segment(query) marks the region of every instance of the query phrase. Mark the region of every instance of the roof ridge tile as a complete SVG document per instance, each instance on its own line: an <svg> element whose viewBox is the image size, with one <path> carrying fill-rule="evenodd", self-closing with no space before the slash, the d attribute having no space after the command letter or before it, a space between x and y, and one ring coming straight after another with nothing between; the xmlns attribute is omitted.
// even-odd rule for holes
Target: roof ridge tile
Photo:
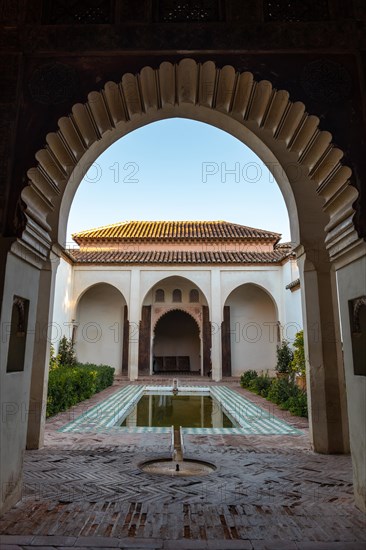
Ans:
<svg viewBox="0 0 366 550"><path fill-rule="evenodd" d="M150 240L157 239L161 240L170 239L189 239L262 239L275 241L276 245L281 237L279 233L271 232L266 230L224 221L212 220L214 221L204 220L197 221L191 220L177 220L173 221L165 220L137 221L133 221L125 221L79 232L72 235L73 239L78 243L88 240L121 240L125 239L136 240Z"/></svg>

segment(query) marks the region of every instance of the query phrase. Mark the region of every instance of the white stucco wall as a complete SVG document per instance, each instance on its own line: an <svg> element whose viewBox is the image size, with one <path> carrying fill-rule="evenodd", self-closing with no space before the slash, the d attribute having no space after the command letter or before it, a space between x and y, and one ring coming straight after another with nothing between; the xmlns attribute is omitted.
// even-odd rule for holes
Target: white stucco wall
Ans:
<svg viewBox="0 0 366 550"><path fill-rule="evenodd" d="M115 369L116 374L120 374L122 370L123 324L123 309L126 303L124 299L118 290L108 284L101 283L94 286L84 293L78 304L76 318L78 324L76 333L75 344L75 348L78 360L84 363L105 364L111 366Z"/></svg>
<svg viewBox="0 0 366 550"><path fill-rule="evenodd" d="M57 271L56 280L54 306L53 319L50 335L52 344L57 352L59 340L64 336L71 339L72 333L72 328L71 321L73 317L73 276L74 272L73 265L69 262L62 258L61 259Z"/></svg>
<svg viewBox="0 0 366 550"><path fill-rule="evenodd" d="M110 265L106 264L106 265L90 265L74 266L73 286L73 314L76 315L76 309L78 301L81 295L93 285L99 283L107 283L119 290L122 295L129 304L130 299L131 281L131 275L133 268Z"/></svg>
<svg viewBox="0 0 366 550"><path fill-rule="evenodd" d="M340 299L340 317L342 328L344 350L344 363L347 393L348 398L347 402L349 421L350 443L353 464L354 484L356 503L362 510L366 511L366 465L365 461L366 449L366 377L354 374L352 344L348 301L366 295L366 256L342 268L337 271L337 280Z"/></svg>
<svg viewBox="0 0 366 550"><path fill-rule="evenodd" d="M243 284L253 283L265 289L272 298L280 321L282 322L284 315L283 299L284 291L282 276L282 272L283 266L267 266L255 265L257 266L226 267L222 267L220 271L220 277L222 304L223 306L231 292Z"/></svg>
<svg viewBox="0 0 366 550"><path fill-rule="evenodd" d="M182 293L182 304L190 304L189 298L189 294L192 289L197 289L199 294L199 303L207 306L207 301L204 294L197 285L197 284L190 279L192 272L185 273L186 277L172 275L167 278L164 278L158 281L146 294L143 301L143 305L151 305L155 303L155 292L158 288L164 290L165 296L164 304L174 304L172 296L175 289L180 289ZM147 272L142 272L142 279L146 278ZM195 280L198 280L195 275ZM189 279L186 278L188 275Z"/></svg>
<svg viewBox="0 0 366 550"><path fill-rule="evenodd" d="M274 302L265 291L253 284L244 284L232 292L228 298L225 305L230 306L231 354L232 375L237 376L247 370L266 371L273 372L276 362L277 328L277 320Z"/></svg>
<svg viewBox="0 0 366 550"><path fill-rule="evenodd" d="M301 300L301 291L299 287L294 290L286 289L287 285L299 278L299 273L296 261L292 260L282 265L282 282L284 306L284 315L281 327L282 337L292 343L294 340L296 333L303 328Z"/></svg>
<svg viewBox="0 0 366 550"><path fill-rule="evenodd" d="M0 430L0 478L4 481L0 493L0 510L5 502L7 509L20 498L22 487L22 469L23 455L26 443L30 394L30 386L36 328L36 321L38 294L37 290L39 286L40 272L36 267L9 252L7 259L4 287L3 300L1 306L1 334L0 361L1 371L0 398L2 406L2 416ZM18 372L7 372L7 360L8 356L10 328L12 316L13 299L14 295L29 300L28 325L24 361L24 369ZM48 327L37 327L41 332L40 337L48 331L42 332Z"/></svg>
<svg viewBox="0 0 366 550"><path fill-rule="evenodd" d="M169 291L175 289L174 285L180 283L177 287L182 289L184 293L184 299L187 300L189 289L195 287L201 291L201 295L204 299L203 303L208 303L210 294L211 284L211 269L202 265L192 266L188 265L182 268L173 267L171 268L165 268L161 266L154 267L150 266L142 267L140 273L140 290L141 304L151 303L153 290L159 287L162 282ZM175 279L164 280L173 277Z"/></svg>

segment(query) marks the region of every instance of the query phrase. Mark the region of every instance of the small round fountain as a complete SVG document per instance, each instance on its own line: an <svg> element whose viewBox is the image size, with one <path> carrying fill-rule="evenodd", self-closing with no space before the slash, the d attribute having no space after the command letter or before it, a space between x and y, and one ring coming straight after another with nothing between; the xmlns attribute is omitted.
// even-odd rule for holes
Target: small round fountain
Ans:
<svg viewBox="0 0 366 550"><path fill-rule="evenodd" d="M207 462L189 459L185 459L177 462L171 459L155 459L157 460L146 461L138 466L145 472L151 474L157 474L175 477L176 476L197 476L208 475L217 469L213 464Z"/></svg>
<svg viewBox="0 0 366 550"><path fill-rule="evenodd" d="M181 429L175 429L172 425L172 454L171 458L163 458L146 461L138 465L145 473L172 476L197 476L208 475L217 469L213 464L203 461L185 458L183 458L184 446L183 441L183 437ZM174 378L172 391L175 395L179 392L178 385L178 380Z"/></svg>

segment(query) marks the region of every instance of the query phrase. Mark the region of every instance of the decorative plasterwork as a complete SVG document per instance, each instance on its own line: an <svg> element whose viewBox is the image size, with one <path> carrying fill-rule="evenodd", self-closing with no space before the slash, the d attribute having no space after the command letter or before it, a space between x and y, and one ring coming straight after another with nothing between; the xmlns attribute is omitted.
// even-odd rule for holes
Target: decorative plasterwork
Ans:
<svg viewBox="0 0 366 550"><path fill-rule="evenodd" d="M308 114L303 103L290 101L288 91L274 89L268 80L255 81L252 72L238 72L231 65L219 69L212 60L201 64L192 59L185 59L177 64L163 62L157 70L146 66L136 75L125 73L120 82L107 82L101 92L94 91L89 94L87 103L74 105L71 114L60 119L58 131L46 135L46 147L36 154L38 165L28 171L29 185L22 192L28 226L33 222L38 224L45 232L50 230L47 219L52 209L53 198L65 190L68 180L75 167L89 148L115 128L143 118L147 114L170 108L183 107L188 104L226 114L256 133L258 137L270 135L285 150L295 155L303 173L316 183L318 194L325 199L324 209L329 216L326 241L331 257L336 257L359 241L352 222L354 211L352 205L358 195L356 189L350 185L351 169L341 164L343 152L332 144L332 134L319 128L319 118Z"/></svg>
<svg viewBox="0 0 366 550"><path fill-rule="evenodd" d="M169 305L163 305L153 306L152 311L151 323L152 329L152 333L154 333L157 324L160 319L167 314L173 311L182 311L186 313L192 317L196 323L198 327L200 335L202 332L202 307L199 305L191 306L182 304L182 305L173 304Z"/></svg>

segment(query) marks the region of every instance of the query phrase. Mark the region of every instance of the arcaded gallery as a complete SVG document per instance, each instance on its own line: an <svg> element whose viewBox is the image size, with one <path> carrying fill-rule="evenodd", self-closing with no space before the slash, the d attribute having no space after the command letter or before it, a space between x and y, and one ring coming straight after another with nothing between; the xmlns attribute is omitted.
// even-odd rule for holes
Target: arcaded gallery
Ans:
<svg viewBox="0 0 366 550"><path fill-rule="evenodd" d="M295 256L289 243L279 243L281 234L222 221L168 221L119 223L74 234L73 240L79 247L64 250L56 278L53 329L54 346L64 335L73 335L77 356L83 362L106 363L114 368L116 375L126 375L132 381L142 375L158 373L207 375L212 372L213 379L240 375L244 370L275 371L277 345L283 331L285 339L291 340L302 327L300 284ZM221 348L212 349L212 324L220 330L222 342L221 355L216 355ZM131 339L127 333L134 321L139 330ZM216 317L215 307L218 300L220 316ZM133 319L134 306L137 316Z"/></svg>
<svg viewBox="0 0 366 550"><path fill-rule="evenodd" d="M140 548L361 549L366 541L366 187L365 127L366 7L362 0L239 0L92 0L18 0L0 2L2 84L0 88L0 284L1 306L0 546L6 548ZM291 239L286 239L269 223L252 224L244 213L247 198L226 194L233 207L242 201L243 217L212 214L182 218L156 215L162 195L149 205L151 216L145 214L143 192L136 196L133 212L125 201L106 191L106 200L120 205L121 215L101 224L93 217L68 240L69 217L88 169L118 144L121 156L129 138L161 122L189 120L226 133L254 154L268 170L286 205ZM179 171L191 160L184 157L169 190L171 197L180 194ZM140 145L140 159L160 143L157 136L155 143ZM259 186L256 210L269 201ZM201 160L221 163L221 151ZM205 186L208 202L211 183Z"/></svg>

